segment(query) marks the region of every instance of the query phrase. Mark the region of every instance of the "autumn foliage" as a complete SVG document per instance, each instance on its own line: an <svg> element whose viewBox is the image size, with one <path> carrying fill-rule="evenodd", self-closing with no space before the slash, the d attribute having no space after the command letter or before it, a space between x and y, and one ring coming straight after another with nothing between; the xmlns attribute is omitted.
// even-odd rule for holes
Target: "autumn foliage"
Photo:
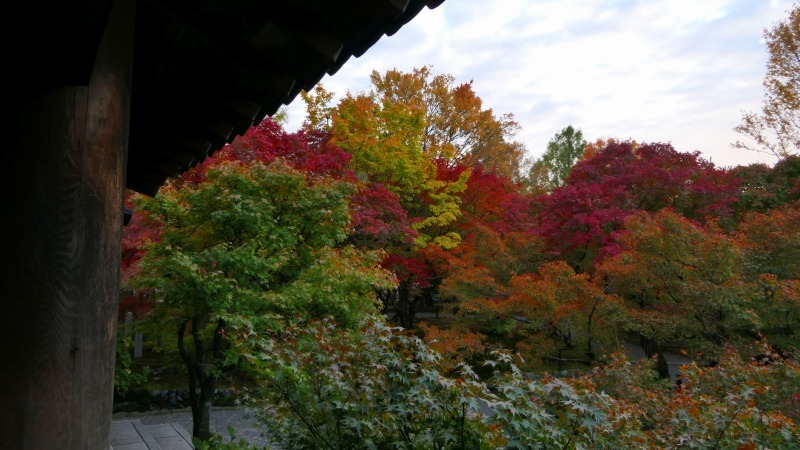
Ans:
<svg viewBox="0 0 800 450"><path fill-rule="evenodd" d="M200 383L213 379L233 361L251 369L272 415L267 417L285 444L306 448L346 448L354 442L372 442L374 448L677 448L795 448L798 443L800 311L800 162L788 156L772 167L757 165L725 169L670 144L600 139L587 145L578 130L562 156L554 145L547 186L533 186L534 171L522 176L522 145L512 140L517 125L510 116L487 111L471 85L424 69L373 74L371 91L345 94L337 103L322 87L303 95L310 112L302 129L290 134L270 118L166 186L154 199L131 195L127 204L136 211L124 235L122 271L125 280L120 312L135 311L170 324L181 337L180 352ZM211 359L192 360L191 348L214 348ZM686 367L668 366L664 354L684 355ZM644 360L630 362L630 344L643 348Z"/></svg>
<svg viewBox="0 0 800 450"><path fill-rule="evenodd" d="M643 144L637 146L624 142L610 144L592 158L579 161L572 169L564 187L537 198L537 233L548 241L548 251L556 258L564 259L579 271L591 271L596 258L615 253L614 235L623 228L625 218L639 211L654 213L667 207L693 220L704 222L712 218L722 218L731 214L731 205L737 198L738 180L704 160L696 153L681 153L668 144Z"/></svg>

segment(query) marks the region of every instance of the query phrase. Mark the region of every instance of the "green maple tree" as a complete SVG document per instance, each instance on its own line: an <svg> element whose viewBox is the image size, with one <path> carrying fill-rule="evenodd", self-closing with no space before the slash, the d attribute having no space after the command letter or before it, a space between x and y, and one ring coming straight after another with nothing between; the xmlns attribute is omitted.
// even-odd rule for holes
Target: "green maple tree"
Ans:
<svg viewBox="0 0 800 450"><path fill-rule="evenodd" d="M157 305L150 318L174 329L178 339L178 350L189 374L189 395L194 419L193 435L204 440L209 439L209 406L216 382L224 367L237 361L241 350L236 347L251 335L281 328L299 316L305 318L332 316L344 327L351 326L375 311L375 290L393 286L392 276L378 267L381 253L360 251L340 244L346 239L350 220L347 201L353 186L323 176L311 177L276 160L273 164L226 162L208 170L206 180L199 184L181 183L166 187L154 198L140 198L137 206L161 226L161 240L150 245L139 263L139 272L133 283L141 289L147 289Z"/></svg>

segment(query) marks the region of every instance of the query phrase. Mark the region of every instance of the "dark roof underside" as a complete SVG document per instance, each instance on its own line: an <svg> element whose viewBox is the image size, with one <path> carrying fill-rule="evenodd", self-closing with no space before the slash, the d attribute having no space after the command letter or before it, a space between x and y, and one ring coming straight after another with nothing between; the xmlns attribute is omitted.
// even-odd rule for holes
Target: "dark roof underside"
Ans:
<svg viewBox="0 0 800 450"><path fill-rule="evenodd" d="M137 8L127 188L153 196L166 180L190 168L293 100L303 90L309 90L327 74L334 74L351 56L359 57L385 35L392 35L413 18L425 7L435 8L445 0L293 0L278 2L259 0L138 0ZM5 29L7 43L30 37L30 45L10 49L5 60L25 62L15 74L17 85L36 88L72 84L86 84L109 5L109 0L85 0L55 4L45 12L31 10L23 11L15 17L27 17L34 22L21 21Z"/></svg>

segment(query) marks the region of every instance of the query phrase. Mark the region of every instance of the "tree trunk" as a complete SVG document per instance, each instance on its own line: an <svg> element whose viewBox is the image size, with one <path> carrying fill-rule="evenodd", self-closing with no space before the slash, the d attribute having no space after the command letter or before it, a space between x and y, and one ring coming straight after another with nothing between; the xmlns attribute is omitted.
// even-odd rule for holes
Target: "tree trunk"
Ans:
<svg viewBox="0 0 800 450"><path fill-rule="evenodd" d="M416 312L419 303L420 297L412 295L408 286L405 282L401 282L398 288L397 316L400 322L400 326L406 329L413 329Z"/></svg>
<svg viewBox="0 0 800 450"><path fill-rule="evenodd" d="M211 438L210 421L211 406L217 379L210 371L206 370L207 366L212 366L220 362L222 358L222 340L224 332L225 323L224 319L218 319L211 345L211 361L207 364L205 354L206 352L201 333L206 321L198 315L181 323L178 332L178 349L186 367L189 378L189 400L192 412L193 422L193 436L206 442ZM191 324L191 333L194 345L194 351L193 355L188 352L185 346L184 337L189 324Z"/></svg>
<svg viewBox="0 0 800 450"><path fill-rule="evenodd" d="M586 354L590 361L595 361L595 355L593 349L593 337L592 330L594 314L596 313L600 300L599 298L595 298L595 301L590 312L588 316L587 325L587 349Z"/></svg>

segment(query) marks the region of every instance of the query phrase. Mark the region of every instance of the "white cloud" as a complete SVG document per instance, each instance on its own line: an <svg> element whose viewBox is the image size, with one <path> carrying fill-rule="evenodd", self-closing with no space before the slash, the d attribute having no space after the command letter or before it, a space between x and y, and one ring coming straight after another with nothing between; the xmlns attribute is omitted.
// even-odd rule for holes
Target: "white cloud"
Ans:
<svg viewBox="0 0 800 450"><path fill-rule="evenodd" d="M533 158L541 154L551 136L569 124L581 129L588 140L603 137L633 138L641 142L671 142L680 151L698 151L719 165L727 166L761 161L772 163L765 155L731 149L729 144L738 139L732 128L738 124L742 110L757 110L760 105L767 53L762 41L763 30L786 16L792 0L605 0L541 0L534 2L519 0L447 0L435 10L425 10L393 36L384 37L361 58L351 59L336 75L322 79L323 86L339 95L369 89L369 73L396 68L406 71L431 64L435 73L452 74L458 83L473 80L475 91L496 114L513 113L523 129L516 137L525 144ZM296 100L290 107L290 130L302 121L302 101Z"/></svg>

